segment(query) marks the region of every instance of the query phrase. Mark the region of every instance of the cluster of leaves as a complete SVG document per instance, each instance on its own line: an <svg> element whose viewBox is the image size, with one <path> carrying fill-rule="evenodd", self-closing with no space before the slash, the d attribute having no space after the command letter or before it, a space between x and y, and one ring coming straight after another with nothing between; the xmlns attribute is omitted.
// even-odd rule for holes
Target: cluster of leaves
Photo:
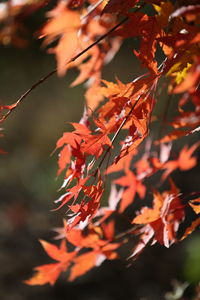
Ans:
<svg viewBox="0 0 200 300"><path fill-rule="evenodd" d="M67 215L62 228L58 229L58 239L62 239L59 247L41 240L44 250L56 262L37 267L35 275L25 282L31 285L54 284L61 272L68 271L70 281L82 275L95 266L99 266L106 258L112 260L118 258L118 249L130 239L136 236L138 241L135 247L131 249L129 258L136 258L146 246L158 243L167 247L186 238L200 223L200 200L198 192L183 196L169 175L177 169L184 171L191 169L197 164L197 159L193 154L199 145L184 146L175 160L171 158L172 141L200 130L200 94L198 88L200 76L200 44L199 21L200 5L179 1L174 5L171 1L151 0L112 0L106 1L86 0L58 0L54 8L47 12L47 21L40 31L39 37L43 39L43 45L48 47L48 52L56 54L58 75L64 75L69 68L78 68L79 74L71 86L87 81L86 104L83 116L79 123L72 123L73 132L65 132L57 142L55 150L59 149L58 175L65 172L63 184L61 188L64 192L55 202L58 208L67 207ZM117 78L115 83L101 79L102 67L113 58L123 41L129 38L137 38L139 42L139 50L132 50L145 70L144 74L130 82L124 84ZM161 100L157 94L157 85L162 77L166 77L167 86L166 91L171 98L174 94L182 94L178 103L178 115L168 124L169 132L154 142L147 140L143 156L138 153L138 148L148 135L150 123L156 121L152 115L154 104ZM10 1L4 4L6 11L13 18L9 25L14 27L14 33L6 33L7 40L15 42L18 21L25 12L31 12L52 1L27 1L17 5ZM156 173L160 174L159 187L167 180L169 186L167 190L149 189L146 181ZM102 207L101 202L106 186L106 181L110 173L117 173L118 177L112 181L108 205ZM140 202L141 210L135 210L133 204L136 197L144 199L152 193L152 202L149 208ZM1 106L2 121L19 105L23 96L15 104ZM194 218L192 224L181 234L179 230L180 225L184 226L189 209ZM119 217L125 217L127 229L121 233L116 223ZM1 12L0 17L4 26L0 36L1 40L5 40L6 17ZM161 51L165 59L158 65L157 50ZM185 110L186 103L190 103L190 111ZM153 151L152 143L157 147L157 151Z"/></svg>

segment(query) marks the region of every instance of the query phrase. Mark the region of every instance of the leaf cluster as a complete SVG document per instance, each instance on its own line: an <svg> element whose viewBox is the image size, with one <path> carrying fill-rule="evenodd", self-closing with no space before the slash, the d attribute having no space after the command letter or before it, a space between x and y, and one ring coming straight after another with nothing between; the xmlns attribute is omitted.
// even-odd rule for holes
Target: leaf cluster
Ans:
<svg viewBox="0 0 200 300"><path fill-rule="evenodd" d="M200 5L167 1L155 0L133 1L111 0L107 1L81 0L66 1L60 0L47 14L47 20L37 36L43 40L43 46L48 48L48 52L55 55L57 62L57 69L49 73L35 84L13 105L1 105L2 121L11 113L32 90L56 72L62 77L70 68L77 68L79 73L72 86L86 82L87 88L85 110L79 123L71 123L74 129L70 132L64 132L57 142L55 150L59 151L57 176L64 173L64 181L61 189L64 193L55 201L57 209L68 207L63 227L58 230L58 237L61 241L59 247L41 240L44 250L56 262L37 267L35 275L25 282L31 285L54 284L61 273L68 270L69 280L73 280L108 259L113 260L119 257L118 249L135 236L138 242L130 252L129 259L136 259L146 246L158 243L167 247L184 239L200 224L199 211L200 203L199 190L189 195L183 195L170 176L176 170L185 171L197 166L197 157L193 154L199 146L199 141L191 146L186 145L181 149L176 158L172 157L171 150L173 141L185 136L198 132L200 128L200 94L198 89L200 76L200 44L199 21ZM115 55L124 41L136 37L139 41L139 49L132 50L144 69L144 74L125 84L118 77L114 83L102 79L102 69ZM152 115L155 103L163 101L156 90L161 78L166 78L166 92L171 97L179 93L178 114L169 122L163 120L167 133L160 132L161 136L155 141L148 139L145 146L143 142L149 134L151 124L157 120ZM38 9L52 1L23 1L23 4L3 4L9 8L1 18L0 41L4 43L6 39L15 44L23 43L18 37L21 17ZM107 187L106 182L111 173L116 173L118 177L112 180L107 206L101 206L102 198ZM188 211L193 215L193 223L180 235L179 229L187 219ZM117 217L125 217L128 223L127 230L120 232L117 226ZM155 174L159 174L159 188L148 187L147 181ZM145 206L143 201L150 193L152 198L150 207ZM164 59L158 66L157 52L159 48L162 52ZM139 210L135 210L133 204L137 196L141 199ZM12 21L9 25L14 31L5 31L8 26L5 19L12 15ZM166 180L169 189L160 188ZM188 102L193 109L185 109ZM139 152L142 146L144 150L142 156Z"/></svg>

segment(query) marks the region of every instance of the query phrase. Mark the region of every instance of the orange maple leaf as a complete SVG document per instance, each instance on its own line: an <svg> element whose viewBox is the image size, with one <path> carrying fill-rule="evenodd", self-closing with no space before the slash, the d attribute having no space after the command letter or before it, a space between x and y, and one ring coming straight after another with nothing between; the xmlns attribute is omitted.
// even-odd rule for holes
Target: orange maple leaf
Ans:
<svg viewBox="0 0 200 300"><path fill-rule="evenodd" d="M97 184L95 185L86 186L82 186L82 188L86 196L87 196L88 202L86 202L82 200L80 204L73 205L69 206L69 207L74 214L71 217L68 221L67 230L71 230L74 227L82 222L86 221L88 223L95 216L100 205L100 201L103 193L104 192L102 179L100 177Z"/></svg>
<svg viewBox="0 0 200 300"><path fill-rule="evenodd" d="M197 162L197 158L196 157L192 157L193 152L196 150L199 145L199 142L188 148L188 146L184 146L182 150L180 152L178 159L176 160L167 161L167 162L163 164L162 169L166 169L162 176L162 179L165 180L169 174L178 168L183 171L189 170L195 166Z"/></svg>
<svg viewBox="0 0 200 300"><path fill-rule="evenodd" d="M78 31L80 27L80 17L78 12L74 11L68 9L65 2L60 2L57 7L47 14L50 18L48 22L44 26L41 32L40 38L46 37L43 44L46 45L52 42L56 39L60 37L59 41L57 46L49 50L52 53L56 53L57 63L57 69L59 75L64 75L65 71L66 71L67 67L66 65L75 54L78 44Z"/></svg>
<svg viewBox="0 0 200 300"><path fill-rule="evenodd" d="M197 215L198 214L200 213L200 198L197 199L189 201L189 204Z"/></svg>
<svg viewBox="0 0 200 300"><path fill-rule="evenodd" d="M29 279L25 281L24 282L29 285L41 285L49 283L53 286L61 272L67 271L66 270L71 263L73 259L76 255L76 252L67 252L65 241L63 240L59 248L56 246L45 241L40 240L42 241L40 241L44 249L49 256L55 260L59 262L57 263L48 264L40 266L39 266L35 268L36 273Z"/></svg>
<svg viewBox="0 0 200 300"><path fill-rule="evenodd" d="M140 214L133 219L132 223L139 224L145 224L149 225L154 231L155 236L155 240L164 245L168 247L173 243L174 243L176 239L175 235L177 230L178 230L179 224L184 218L185 215L183 207L178 196L178 190L171 180L171 190L162 194L158 193L159 192L154 192L154 197L153 208L143 207Z"/></svg>
<svg viewBox="0 0 200 300"><path fill-rule="evenodd" d="M181 240L183 240L189 235L199 226L200 226L200 218L198 218L194 221L193 221L191 225L187 228L182 237Z"/></svg>
<svg viewBox="0 0 200 300"><path fill-rule="evenodd" d="M199 72L200 64L200 59L198 58L193 58L195 59L195 63L193 65L189 70L184 79L180 84L176 85L172 91L174 94L186 92L186 91L191 93L196 91L196 86L197 88L200 78L200 70ZM199 39L200 41L200 38Z"/></svg>
<svg viewBox="0 0 200 300"><path fill-rule="evenodd" d="M71 281L80 276L84 274L96 266L99 266L106 258L110 260L115 259L116 259L118 255L115 251L120 245L120 243L108 244L106 245L107 242L105 242L105 246L100 247L92 251L80 255L74 259L74 265L72 266L70 275L69 280Z"/></svg>
<svg viewBox="0 0 200 300"><path fill-rule="evenodd" d="M122 196L122 200L120 202L119 212L122 213L133 201L135 197L136 191L142 199L143 198L144 198L146 192L146 188L142 183L142 182L138 180L133 172L127 169L125 172L125 176L121 177L113 182L116 184L118 184L121 186L127 187L123 192Z"/></svg>
<svg viewBox="0 0 200 300"><path fill-rule="evenodd" d="M134 50L135 55L139 58L143 65L143 66L147 67L151 74L159 74L157 66L157 62L155 59L156 48L157 44L157 40L161 35L161 29L157 21L156 16L149 16L140 12L132 13L128 14L130 20L115 32L124 38L139 36L141 40L140 47L139 51ZM137 26L134 25L137 24Z"/></svg>
<svg viewBox="0 0 200 300"><path fill-rule="evenodd" d="M72 266L69 278L70 282L71 281L80 276L84 274L94 267L96 264L97 257L97 253L95 251L91 251L87 253L85 253L77 257L74 261L74 265Z"/></svg>
<svg viewBox="0 0 200 300"><path fill-rule="evenodd" d="M183 240L189 235L199 226L200 226L200 218L197 218L197 219L193 221L191 225L187 228L183 235L181 239L181 241Z"/></svg>

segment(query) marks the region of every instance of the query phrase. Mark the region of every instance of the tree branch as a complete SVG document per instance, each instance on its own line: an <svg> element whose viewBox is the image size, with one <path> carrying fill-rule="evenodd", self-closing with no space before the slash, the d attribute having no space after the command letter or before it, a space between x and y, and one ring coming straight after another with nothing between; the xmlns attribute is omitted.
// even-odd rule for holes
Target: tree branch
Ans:
<svg viewBox="0 0 200 300"><path fill-rule="evenodd" d="M37 81L23 94L20 97L14 104L6 106L2 106L2 109L8 109L8 112L4 115L1 117L0 122L2 122L8 118L12 111L16 109L21 102L36 88L45 81L57 72L57 68L53 70L46 75L41 78ZM126 16L118 23L109 30L103 35L101 36L94 42L75 56L66 63L66 65L67 65L73 62L78 59L78 58L84 54L93 47L108 36L124 23L128 20L128 16ZM143 4L136 9L135 12L139 11L145 4L144 2ZM100 0L99 3L101 3Z"/></svg>
<svg viewBox="0 0 200 300"><path fill-rule="evenodd" d="M9 109L7 113L1 117L0 122L3 122L9 116L12 111L16 109L16 108L32 91L33 90L49 78L57 72L57 68L53 70L46 75L41 78L36 82L23 94L20 97L13 105L7 106L8 110ZM96 41L83 50L67 62L66 65L67 65L73 62L78 59L78 58L84 54L89 50L96 45L101 41L107 37L107 36L113 32L120 26L128 20L128 17L125 17L125 18L113 27L103 35L99 37Z"/></svg>

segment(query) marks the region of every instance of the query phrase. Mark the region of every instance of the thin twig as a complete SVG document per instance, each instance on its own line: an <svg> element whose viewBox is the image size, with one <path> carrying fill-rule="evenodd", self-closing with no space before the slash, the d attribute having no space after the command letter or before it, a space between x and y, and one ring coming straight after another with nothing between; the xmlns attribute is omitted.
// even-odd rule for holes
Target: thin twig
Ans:
<svg viewBox="0 0 200 300"><path fill-rule="evenodd" d="M142 95L139 95L138 100L132 105L131 109L127 115L125 117L118 128L113 137L111 140L111 144L106 150L93 176L96 177L98 171L102 165L113 144L120 132L122 128L125 124L129 118L138 102L139 102L141 97L144 96L145 96L145 99L149 96L151 92L154 85L154 83L152 87L148 93L147 92ZM149 82L153 80L151 78L151 80Z"/></svg>
<svg viewBox="0 0 200 300"><path fill-rule="evenodd" d="M101 3L103 3L104 0L100 0L93 5L88 7L88 10L86 14L82 16L81 20L83 20L87 18Z"/></svg>
<svg viewBox="0 0 200 300"><path fill-rule="evenodd" d="M107 148L102 158L101 159L100 164L99 162L98 167L95 172L93 176L96 177L97 174L99 169L100 169L107 155L111 149L111 148L113 144L120 132L122 128L125 124L130 116L139 100L138 98L138 101L135 102L132 107L128 114L126 116L121 123L114 135L111 141L111 145Z"/></svg>
<svg viewBox="0 0 200 300"><path fill-rule="evenodd" d="M20 97L9 111L4 115L2 117L0 120L0 122L3 122L18 105L29 95L32 91L33 90L42 83L54 74L56 73L57 69L54 70L50 72L45 76L41 78L30 87L25 93L20 96Z"/></svg>
<svg viewBox="0 0 200 300"><path fill-rule="evenodd" d="M32 91L33 90L46 80L57 72L57 68L53 70L46 75L41 78L36 82L20 97L9 111L4 115L2 117L0 120L0 122L3 122L10 114ZM96 45L101 41L107 37L107 36L113 32L124 23L128 20L128 16L121 20L121 21L100 37L94 42L71 59L65 64L67 65L73 62L78 59L78 58L84 54L89 50Z"/></svg>
<svg viewBox="0 0 200 300"><path fill-rule="evenodd" d="M113 239L114 240L118 240L126 236L127 235L136 231L142 226L138 224L136 225L134 225L130 228L125 231L122 232L116 235Z"/></svg>
<svg viewBox="0 0 200 300"><path fill-rule="evenodd" d="M32 91L33 90L45 81L57 72L57 68L53 70L46 75L41 78L37 81L23 94L20 97L13 105L10 105L11 107L5 115L4 114L0 120L0 122L2 122L9 117L12 111L16 109L16 108ZM129 19L128 16L126 16L118 23L109 30L103 35L101 36L94 42L71 59L65 64L67 65L76 60L81 56L84 54L93 47L112 33L119 27L123 24ZM143 6L146 4L144 3L134 11L136 12L143 8ZM99 3L100 5L100 0Z"/></svg>
<svg viewBox="0 0 200 300"><path fill-rule="evenodd" d="M71 59L67 64L68 64L75 61L77 59L84 54L93 47L108 36L110 34L113 32L124 23L128 20L128 17L123 18L119 23L118 23L103 35L98 38L95 42L90 45L78 54Z"/></svg>

